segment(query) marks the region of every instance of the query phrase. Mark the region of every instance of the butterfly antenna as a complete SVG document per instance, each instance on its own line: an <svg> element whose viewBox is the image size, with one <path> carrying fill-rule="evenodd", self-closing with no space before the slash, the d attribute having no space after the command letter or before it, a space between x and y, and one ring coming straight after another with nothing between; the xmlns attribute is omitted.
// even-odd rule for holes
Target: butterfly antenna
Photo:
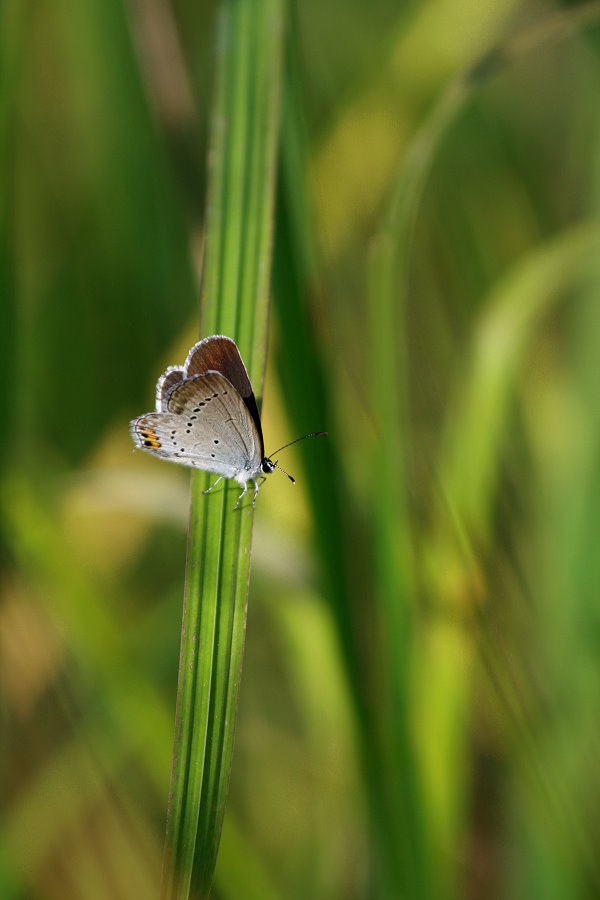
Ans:
<svg viewBox="0 0 600 900"><path fill-rule="evenodd" d="M278 465L278 461L275 461L274 466L278 469L285 475L287 476L294 485L296 484L296 480L288 473L284 470Z"/></svg>
<svg viewBox="0 0 600 900"><path fill-rule="evenodd" d="M328 433L324 431L319 431L306 434L286 444L274 451L269 455L269 458L275 454L288 447L296 443L305 439L314 437L319 436L327 436Z"/></svg>

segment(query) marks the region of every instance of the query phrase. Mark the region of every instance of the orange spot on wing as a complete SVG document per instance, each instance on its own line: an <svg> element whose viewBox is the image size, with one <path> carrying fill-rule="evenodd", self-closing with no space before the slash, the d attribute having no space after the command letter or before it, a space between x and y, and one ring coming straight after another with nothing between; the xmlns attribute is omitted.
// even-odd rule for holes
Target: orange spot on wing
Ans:
<svg viewBox="0 0 600 900"><path fill-rule="evenodd" d="M146 428L140 433L143 440L143 445L148 449L158 449L162 446L156 434L151 428Z"/></svg>

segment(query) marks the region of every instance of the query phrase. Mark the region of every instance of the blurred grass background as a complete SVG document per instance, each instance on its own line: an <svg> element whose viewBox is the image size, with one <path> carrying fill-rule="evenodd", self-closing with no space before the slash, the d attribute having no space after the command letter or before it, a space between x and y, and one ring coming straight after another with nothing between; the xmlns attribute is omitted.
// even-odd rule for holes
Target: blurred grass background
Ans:
<svg viewBox="0 0 600 900"><path fill-rule="evenodd" d="M600 5L441 0L408 4L307 1L289 6L273 272L274 304L263 415L267 450L310 430L327 427L331 438L290 449L282 463L299 480L296 490L275 474L257 502L245 661L231 789L214 889L215 898L525 897L587 898L600 895L600 770L597 763L600 738L600 372L598 96L600 85ZM3 724L0 897L144 898L157 895L170 767L184 568L189 474L132 451L127 421L152 407L156 377L196 340L205 194L206 147L214 71L214 6L183 0L90 0L32 5L8 0L0 8L0 188L2 601L0 607L0 682Z"/></svg>

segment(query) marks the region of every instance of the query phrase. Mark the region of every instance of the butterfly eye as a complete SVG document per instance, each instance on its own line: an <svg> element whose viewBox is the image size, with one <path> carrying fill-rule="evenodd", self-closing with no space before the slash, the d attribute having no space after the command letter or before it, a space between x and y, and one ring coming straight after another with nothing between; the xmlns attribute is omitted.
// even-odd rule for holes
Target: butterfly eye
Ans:
<svg viewBox="0 0 600 900"><path fill-rule="evenodd" d="M261 465L262 471L266 474L272 474L275 470L275 465L269 458L264 458Z"/></svg>

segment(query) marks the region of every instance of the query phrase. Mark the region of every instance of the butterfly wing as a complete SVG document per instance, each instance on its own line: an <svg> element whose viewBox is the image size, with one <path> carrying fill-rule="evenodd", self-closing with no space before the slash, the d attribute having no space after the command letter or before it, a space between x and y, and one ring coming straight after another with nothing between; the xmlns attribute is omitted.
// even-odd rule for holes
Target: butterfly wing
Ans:
<svg viewBox="0 0 600 900"><path fill-rule="evenodd" d="M167 397L169 392L175 385L184 380L184 369L177 366L170 366L159 379L157 383L156 394L156 412L167 412Z"/></svg>
<svg viewBox="0 0 600 900"><path fill-rule="evenodd" d="M212 335L196 343L189 352L184 367L185 377L188 378L196 374L204 374L209 371L219 372L231 382L240 395L244 399L252 394L252 386L244 364L236 344L232 339L222 335Z"/></svg>
<svg viewBox="0 0 600 900"><path fill-rule="evenodd" d="M243 481L253 477L259 471L262 458L260 439L253 420L241 396L228 379L218 372L207 372L176 382L162 399L163 412L150 413L131 422L131 434L137 446L162 458L232 478L241 475Z"/></svg>
<svg viewBox="0 0 600 900"><path fill-rule="evenodd" d="M156 411L167 411L166 402L169 391L178 383L194 375L215 371L227 378L245 401L253 395L251 383L237 346L232 339L221 335L214 335L203 339L194 345L189 352L184 367L170 366L158 380L156 392Z"/></svg>
<svg viewBox="0 0 600 900"><path fill-rule="evenodd" d="M227 378L240 394L252 417L255 427L260 439L261 459L264 455L264 447L261 423L258 408L249 377L237 345L231 338L221 335L212 335L200 341L192 347L184 365L184 377L188 378L196 374L203 374L209 371L215 371Z"/></svg>

